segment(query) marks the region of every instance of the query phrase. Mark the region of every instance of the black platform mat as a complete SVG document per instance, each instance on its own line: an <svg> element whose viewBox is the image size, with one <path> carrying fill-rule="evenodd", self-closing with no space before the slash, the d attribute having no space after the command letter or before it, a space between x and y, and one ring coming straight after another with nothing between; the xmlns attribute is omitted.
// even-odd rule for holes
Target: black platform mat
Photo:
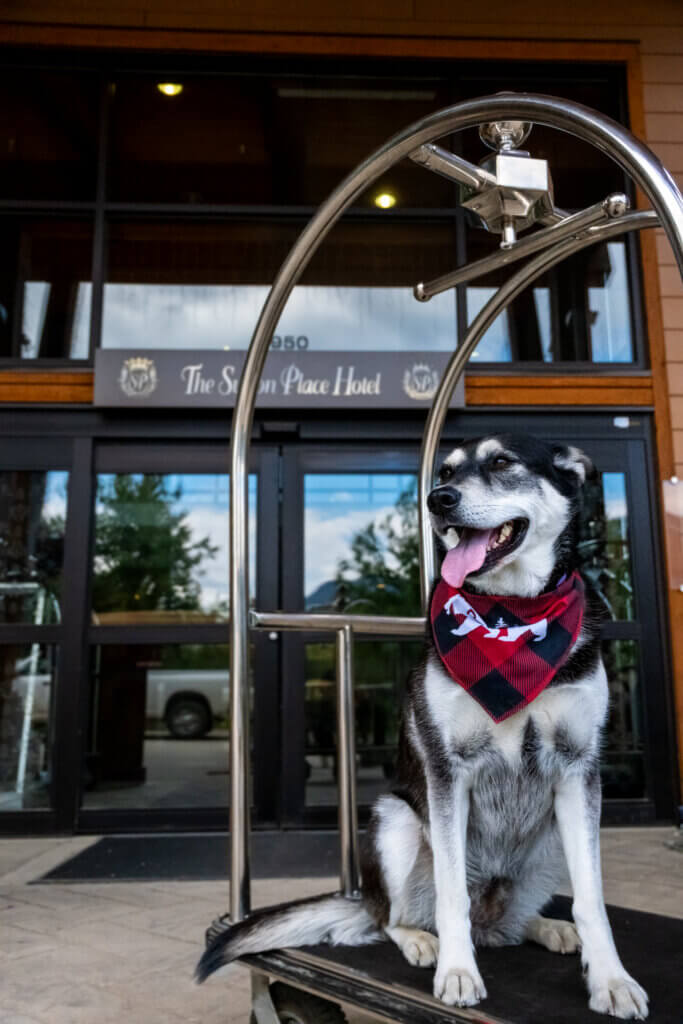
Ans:
<svg viewBox="0 0 683 1024"><path fill-rule="evenodd" d="M596 1024L613 1018L599 1016L588 1010L586 989L582 978L579 957L552 953L534 944L526 943L521 946L479 950L476 958L489 995L478 1008L484 1014L517 1024ZM608 911L618 951L626 968L648 992L650 999L649 1024L680 1024L683 1019L683 921L609 906ZM411 967L391 942L385 942L372 947L307 947L306 951L394 985L407 986L431 995L434 971ZM557 896L544 913L557 918L571 919L570 900Z"/></svg>
<svg viewBox="0 0 683 1024"><path fill-rule="evenodd" d="M230 853L228 837L224 834L165 836L107 836L47 873L38 882L152 881L195 880L226 880L229 874ZM339 838L336 832L278 832L253 832L251 840L251 870L253 878L332 877L339 873Z"/></svg>

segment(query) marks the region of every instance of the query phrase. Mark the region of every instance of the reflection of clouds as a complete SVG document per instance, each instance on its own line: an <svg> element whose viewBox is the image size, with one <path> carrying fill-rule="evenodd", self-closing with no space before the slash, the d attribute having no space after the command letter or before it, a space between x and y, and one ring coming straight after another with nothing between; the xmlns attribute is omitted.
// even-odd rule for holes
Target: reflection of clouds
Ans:
<svg viewBox="0 0 683 1024"><path fill-rule="evenodd" d="M588 287L589 308L595 318L590 328L592 355L593 361L628 362L632 360L631 320L625 246L623 242L607 243L609 270L605 277L603 287Z"/></svg>
<svg viewBox="0 0 683 1024"><path fill-rule="evenodd" d="M365 529L371 521L376 525L394 510L392 504L381 508L357 507L351 510L330 515L315 507L307 507L305 514L305 545L304 592L307 596L323 583L335 578L339 561L349 555L351 542L355 533Z"/></svg>
<svg viewBox="0 0 683 1024"><path fill-rule="evenodd" d="M172 505L173 512L182 512L185 516L185 523L191 532L191 543L198 543L208 536L211 545L218 549L213 556L205 555L194 569L194 579L200 583L202 608L206 611L214 607L221 602L229 603L229 565L229 516L227 503L223 506L191 506L182 500ZM249 519L249 567L250 591L254 593L256 558L256 513L254 508L250 508Z"/></svg>
<svg viewBox="0 0 683 1024"><path fill-rule="evenodd" d="M211 546L217 549L213 555L204 555L193 571L193 579L201 585L200 602L203 611L209 611L221 603L229 603L229 477L225 474L169 474L164 476L166 503L174 514L183 516L183 523L190 531L190 544L197 544L207 538ZM248 491L249 499L249 527L248 531L250 591L254 593L256 573L256 478L250 474ZM115 474L101 474L98 478L98 496L113 494ZM98 500L96 507L96 517L103 512L103 504ZM135 481L141 480L142 474L130 474ZM140 505L135 510L141 516L146 515ZM102 571L105 566L95 563L96 571ZM181 497L174 498L178 490Z"/></svg>
<svg viewBox="0 0 683 1024"><path fill-rule="evenodd" d="M42 506L42 518L60 517L64 520L66 516L68 473L59 471L48 471L46 480L45 491Z"/></svg>
<svg viewBox="0 0 683 1024"><path fill-rule="evenodd" d="M22 350L21 354L23 358L37 358L44 329L51 287L49 282L30 280L24 281L22 323ZM69 354L69 358L88 358L89 348L90 313L92 292L91 282L78 282L72 321Z"/></svg>
<svg viewBox="0 0 683 1024"><path fill-rule="evenodd" d="M298 286L292 293L276 329L278 335L307 336L311 350L452 350L456 335L455 296L453 292L435 296L428 305L416 302L410 289L319 286ZM104 348L213 349L246 349L269 289L260 285L159 285L105 284L102 344Z"/></svg>
<svg viewBox="0 0 683 1024"><path fill-rule="evenodd" d="M625 477L623 473L615 473L603 472L602 480L605 515L608 520L622 520L626 521L628 514L625 490Z"/></svg>

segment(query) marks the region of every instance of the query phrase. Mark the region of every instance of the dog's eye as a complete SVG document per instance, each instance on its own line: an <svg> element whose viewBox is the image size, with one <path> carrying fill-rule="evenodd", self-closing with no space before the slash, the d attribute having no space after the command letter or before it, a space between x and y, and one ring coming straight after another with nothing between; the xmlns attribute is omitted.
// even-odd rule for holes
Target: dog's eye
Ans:
<svg viewBox="0 0 683 1024"><path fill-rule="evenodd" d="M438 478L440 483L444 483L453 476L453 471L452 467L448 466L443 466L439 472Z"/></svg>
<svg viewBox="0 0 683 1024"><path fill-rule="evenodd" d="M501 470L506 468L513 464L514 460L504 455L497 455L492 460L489 467L495 470Z"/></svg>

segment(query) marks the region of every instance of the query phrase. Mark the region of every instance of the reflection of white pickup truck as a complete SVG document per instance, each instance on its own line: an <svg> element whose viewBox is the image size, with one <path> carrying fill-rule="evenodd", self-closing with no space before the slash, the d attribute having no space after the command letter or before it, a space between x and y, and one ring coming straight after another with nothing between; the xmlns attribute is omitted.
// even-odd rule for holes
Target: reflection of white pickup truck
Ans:
<svg viewBox="0 0 683 1024"><path fill-rule="evenodd" d="M177 738L195 738L203 736L213 728L214 720L225 718L228 710L229 694L229 670L202 670L194 669L172 670L154 669L147 672L146 689L146 718L151 719L163 719L169 731Z"/></svg>
<svg viewBox="0 0 683 1024"><path fill-rule="evenodd" d="M148 670L146 681L146 718L164 721L170 733L177 738L198 738L212 730L215 719L223 719L227 716L229 699L229 670L204 670L186 669L182 670ZM25 702L30 693L32 698L31 718L33 722L48 721L52 676L48 674L24 674L14 677L12 689Z"/></svg>

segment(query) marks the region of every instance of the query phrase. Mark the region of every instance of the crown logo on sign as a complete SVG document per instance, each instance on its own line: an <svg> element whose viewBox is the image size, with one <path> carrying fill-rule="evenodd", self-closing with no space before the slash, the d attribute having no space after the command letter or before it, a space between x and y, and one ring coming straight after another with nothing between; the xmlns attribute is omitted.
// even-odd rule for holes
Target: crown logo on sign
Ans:
<svg viewBox="0 0 683 1024"><path fill-rule="evenodd" d="M438 385L438 373L425 363L413 364L412 369L406 371L403 378L403 388L405 392L411 399L424 401L433 398Z"/></svg>
<svg viewBox="0 0 683 1024"><path fill-rule="evenodd" d="M146 398L157 388L158 377L154 360L150 358L139 356L127 358L123 363L119 377L119 384L124 394L131 398Z"/></svg>

